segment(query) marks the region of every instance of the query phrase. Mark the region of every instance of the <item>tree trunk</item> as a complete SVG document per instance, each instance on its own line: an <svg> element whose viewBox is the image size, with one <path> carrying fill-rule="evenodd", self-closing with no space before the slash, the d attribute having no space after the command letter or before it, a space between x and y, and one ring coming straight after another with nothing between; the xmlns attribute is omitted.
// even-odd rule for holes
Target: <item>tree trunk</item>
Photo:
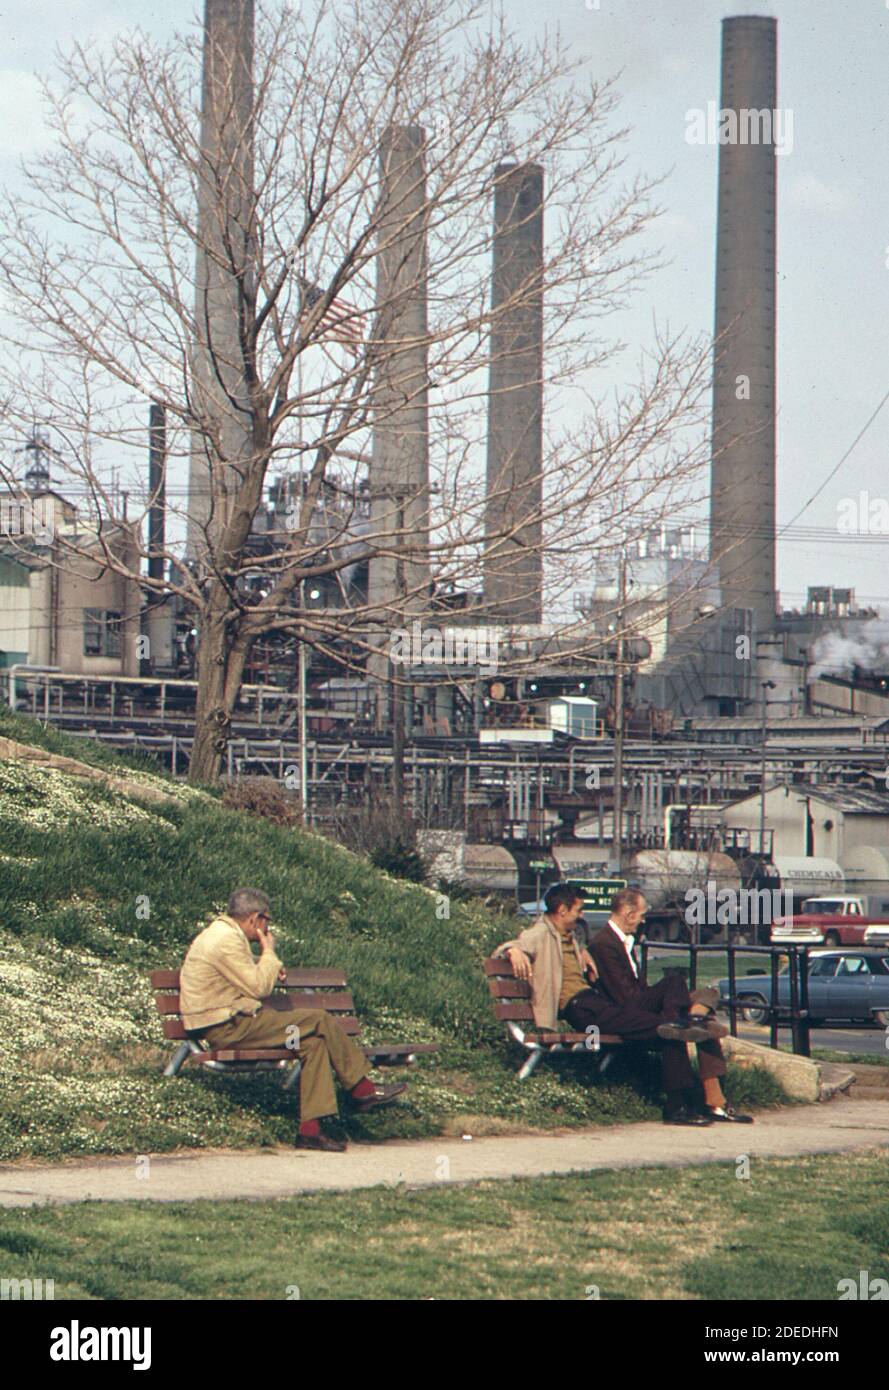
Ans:
<svg viewBox="0 0 889 1390"><path fill-rule="evenodd" d="M199 635L198 655L198 684L196 702L194 739L188 777L190 783L208 784L218 781L228 741L234 697L226 692L232 688L227 680L230 646L222 615L218 614L208 622Z"/></svg>
<svg viewBox="0 0 889 1390"><path fill-rule="evenodd" d="M230 599L223 585L215 585L211 599L211 612L200 633L197 654L198 680L193 748L188 781L198 784L214 783L219 780L231 732L231 717L243 682L245 665L259 629L244 614L231 623Z"/></svg>

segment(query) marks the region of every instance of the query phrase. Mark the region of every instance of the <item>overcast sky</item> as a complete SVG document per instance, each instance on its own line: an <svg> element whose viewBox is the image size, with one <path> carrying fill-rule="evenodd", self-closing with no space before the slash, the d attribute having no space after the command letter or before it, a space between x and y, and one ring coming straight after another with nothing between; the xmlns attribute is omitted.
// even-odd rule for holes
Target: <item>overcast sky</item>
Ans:
<svg viewBox="0 0 889 1390"><path fill-rule="evenodd" d="M730 14L771 14L779 20L779 106L793 112L793 151L778 158L778 447L779 525L788 524L827 479L889 389L889 8L886 0L781 0L762 8L716 0L508 0L506 0L506 16L525 35L556 24L598 77L621 72L622 123L631 125L630 166L650 174L668 173L659 201L666 211L650 235L671 261L619 327L629 345L628 372L640 344L650 340L651 317L697 331L712 331L717 163L717 147L686 142L687 112L719 99L720 20ZM0 66L0 177L15 182L15 157L40 151L42 137L36 73L51 68L54 48L92 35L102 41L137 24L160 37L186 25L197 12L195 4L150 3L146 0L32 0L3 15L5 41ZM842 501L867 491L871 502L889 497L889 403L839 470L779 542L779 582L785 607L797 606L810 583L853 585L860 600L889 604L888 534L852 543L838 529Z"/></svg>

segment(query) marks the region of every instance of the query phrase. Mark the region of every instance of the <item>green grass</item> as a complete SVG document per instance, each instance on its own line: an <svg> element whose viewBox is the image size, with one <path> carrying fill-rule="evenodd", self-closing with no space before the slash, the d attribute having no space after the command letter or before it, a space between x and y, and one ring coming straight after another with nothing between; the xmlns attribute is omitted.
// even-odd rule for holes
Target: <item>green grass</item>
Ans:
<svg viewBox="0 0 889 1390"><path fill-rule="evenodd" d="M30 716L14 713L6 706L0 709L0 736L37 747L61 756L73 758L106 771L134 771L148 772L168 778L152 755L144 750L119 750L94 739L64 733Z"/></svg>
<svg viewBox="0 0 889 1390"><path fill-rule="evenodd" d="M734 1162L667 1170L645 1169L417 1190L387 1188L255 1202L92 1203L0 1213L0 1264L4 1277L55 1279L55 1298L114 1299L528 1299L601 1300L680 1299L836 1301L838 1281L867 1270L871 1279L889 1278L889 1208L885 1201L886 1153L873 1152L751 1162L749 1179L740 1179Z"/></svg>
<svg viewBox="0 0 889 1390"><path fill-rule="evenodd" d="M696 982L701 987L715 984L721 979L728 977L728 956L725 952L699 954ZM689 954L681 952L670 952L669 955L659 956L649 961L648 981L655 984L663 975L666 968L680 968L688 973L690 965ZM770 968L768 957L738 953L735 958L737 976L739 980L745 979L751 971L768 975Z"/></svg>
<svg viewBox="0 0 889 1390"><path fill-rule="evenodd" d="M180 799L142 806L106 789L28 764L0 762L0 989L0 1159L167 1150L181 1146L268 1145L292 1138L295 1102L274 1078L228 1080L193 1072L165 1080L160 1070L173 1048L164 1042L147 977L153 968L178 966L192 938L239 884L260 885L271 895L279 953L289 965L341 967L351 984L369 1041L439 1042L442 1050L412 1071L409 1100L393 1111L347 1121L348 1133L367 1139L459 1132L469 1124L475 1134L650 1118L659 1112L659 1066L652 1056L621 1057L602 1081L572 1059L545 1066L520 1086L502 1026L494 1020L480 963L498 942L516 931L513 919L496 917L475 902L454 901L443 920L437 894L392 878L318 835L277 826L161 777L154 779ZM727 1088L738 1105L769 1105L782 1101L781 1089L767 1074L731 1071ZM43 741L68 754L70 742L19 715L0 727L23 742ZM73 740L81 760L100 755L88 741Z"/></svg>

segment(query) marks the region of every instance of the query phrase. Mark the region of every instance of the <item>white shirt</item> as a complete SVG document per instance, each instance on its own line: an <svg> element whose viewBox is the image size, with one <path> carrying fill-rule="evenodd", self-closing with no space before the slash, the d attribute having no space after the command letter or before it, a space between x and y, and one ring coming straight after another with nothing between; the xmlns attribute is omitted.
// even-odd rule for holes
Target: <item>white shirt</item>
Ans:
<svg viewBox="0 0 889 1390"><path fill-rule="evenodd" d="M638 979L639 973L633 953L634 937L625 933L613 919L609 919L608 925L615 933L622 943L627 954L634 976Z"/></svg>

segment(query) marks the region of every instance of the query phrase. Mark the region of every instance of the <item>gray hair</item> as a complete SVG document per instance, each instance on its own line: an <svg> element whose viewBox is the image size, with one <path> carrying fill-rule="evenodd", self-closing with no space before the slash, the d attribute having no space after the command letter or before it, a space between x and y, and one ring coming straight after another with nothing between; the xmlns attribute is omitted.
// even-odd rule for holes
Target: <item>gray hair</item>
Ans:
<svg viewBox="0 0 889 1390"><path fill-rule="evenodd" d="M269 913L270 901L268 897L263 891L252 888L237 888L232 893L228 901L227 910L228 915L238 920L245 919L254 913Z"/></svg>

